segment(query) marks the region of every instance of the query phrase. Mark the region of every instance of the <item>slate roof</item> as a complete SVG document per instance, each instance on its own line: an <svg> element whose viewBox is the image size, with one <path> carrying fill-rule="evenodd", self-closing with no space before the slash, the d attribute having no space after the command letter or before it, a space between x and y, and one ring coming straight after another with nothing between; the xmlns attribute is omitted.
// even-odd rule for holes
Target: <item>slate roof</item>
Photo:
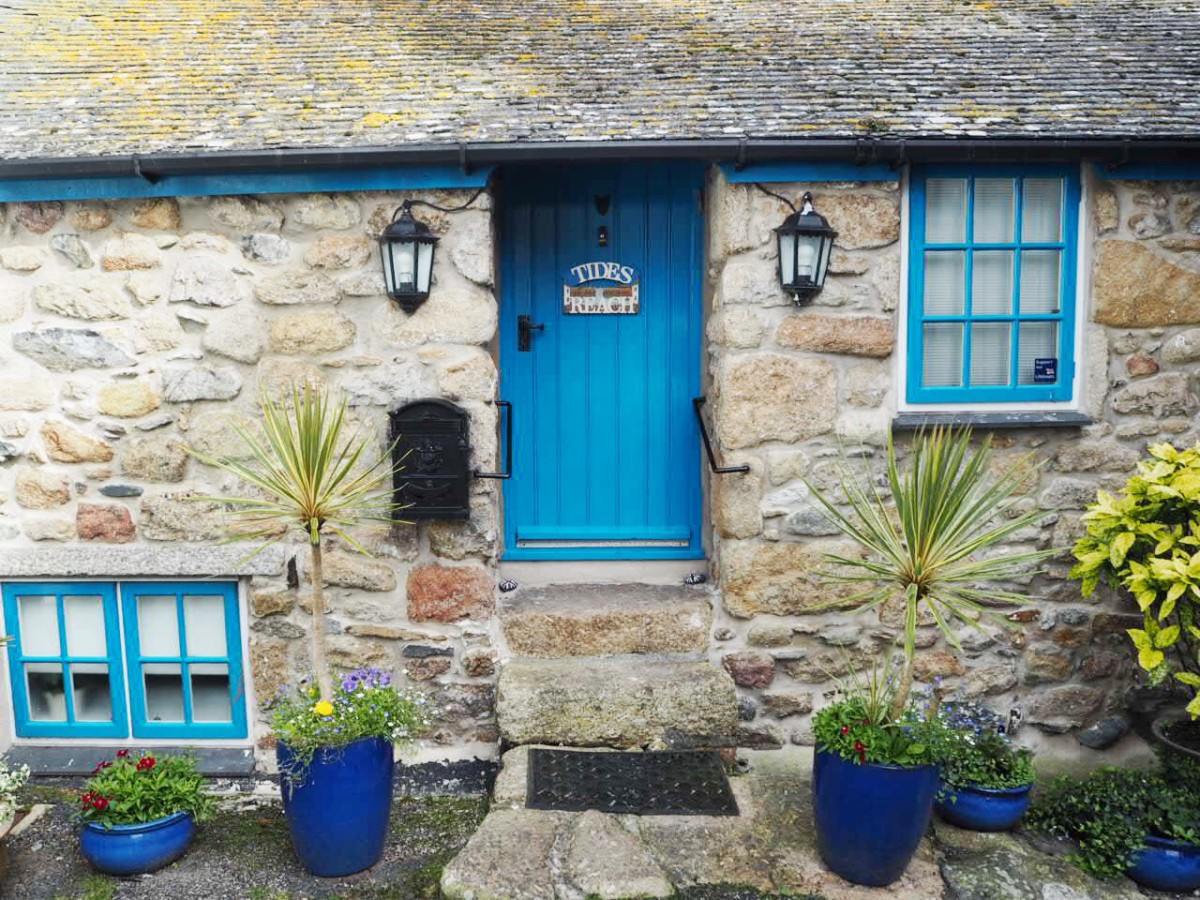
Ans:
<svg viewBox="0 0 1200 900"><path fill-rule="evenodd" d="M889 136L1083 137L1200 137L1200 0L575 0L6 0L0 7L0 158L246 149L389 146L422 143Z"/></svg>

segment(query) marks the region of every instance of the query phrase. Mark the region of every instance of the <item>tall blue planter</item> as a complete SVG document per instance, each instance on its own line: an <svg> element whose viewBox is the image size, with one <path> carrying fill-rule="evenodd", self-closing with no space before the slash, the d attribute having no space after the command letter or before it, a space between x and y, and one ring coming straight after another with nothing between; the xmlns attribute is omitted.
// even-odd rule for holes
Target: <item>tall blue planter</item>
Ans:
<svg viewBox="0 0 1200 900"><path fill-rule="evenodd" d="M84 824L80 832L80 848L84 856L93 867L108 874L123 876L147 873L163 867L182 856L190 844L195 832L195 822L190 812L179 812L147 823L106 827L90 822Z"/></svg>
<svg viewBox="0 0 1200 900"><path fill-rule="evenodd" d="M369 868L381 858L388 833L394 768L392 743L379 738L366 738L344 746L324 748L317 752L308 766L302 766L289 747L281 742L277 747L283 805L288 822L294 849L303 866L312 874L325 877L343 876Z"/></svg>
<svg viewBox="0 0 1200 900"><path fill-rule="evenodd" d="M929 825L934 800L939 784L939 772L936 766L903 767L873 764L859 765L819 748L815 756L813 776L813 800L818 851L826 866L847 881L868 886L886 886L901 876L915 852Z"/></svg>

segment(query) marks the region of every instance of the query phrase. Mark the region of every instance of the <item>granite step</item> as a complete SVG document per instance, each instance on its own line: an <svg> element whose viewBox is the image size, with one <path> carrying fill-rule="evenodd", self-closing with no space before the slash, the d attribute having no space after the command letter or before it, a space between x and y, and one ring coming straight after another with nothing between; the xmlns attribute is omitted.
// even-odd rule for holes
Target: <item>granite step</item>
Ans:
<svg viewBox="0 0 1200 900"><path fill-rule="evenodd" d="M512 656L539 658L596 657L629 654L669 653L701 653L706 649L712 622L712 592L703 586L631 584L569 584L521 589L501 597L499 616Z"/></svg>
<svg viewBox="0 0 1200 900"><path fill-rule="evenodd" d="M738 714L734 682L724 670L704 661L643 655L593 658L511 660L500 667L497 700L497 718L503 742L513 745L542 743L584 747L694 747L733 746Z"/></svg>

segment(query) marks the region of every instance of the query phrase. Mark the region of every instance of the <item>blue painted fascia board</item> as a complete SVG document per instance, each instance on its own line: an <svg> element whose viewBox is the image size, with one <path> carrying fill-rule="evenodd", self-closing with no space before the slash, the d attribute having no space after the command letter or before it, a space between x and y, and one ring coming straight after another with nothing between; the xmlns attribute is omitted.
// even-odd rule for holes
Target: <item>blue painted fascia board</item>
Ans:
<svg viewBox="0 0 1200 900"><path fill-rule="evenodd" d="M134 176L79 178L31 178L0 180L0 202L144 198L188 196L245 195L371 191L391 191L485 187L494 167L481 167L468 172L452 166L426 166L349 169L316 169L306 172L220 174L165 176L154 182Z"/></svg>
<svg viewBox="0 0 1200 900"><path fill-rule="evenodd" d="M749 163L739 169L734 163L719 164L727 183L772 182L776 183L795 182L804 183L842 181L882 182L899 180L900 172L887 163L856 164L852 162L795 161L790 162Z"/></svg>
<svg viewBox="0 0 1200 900"><path fill-rule="evenodd" d="M1100 165L1093 166L1097 175L1101 180L1200 181L1200 161L1193 163L1133 163L1121 165L1115 168Z"/></svg>

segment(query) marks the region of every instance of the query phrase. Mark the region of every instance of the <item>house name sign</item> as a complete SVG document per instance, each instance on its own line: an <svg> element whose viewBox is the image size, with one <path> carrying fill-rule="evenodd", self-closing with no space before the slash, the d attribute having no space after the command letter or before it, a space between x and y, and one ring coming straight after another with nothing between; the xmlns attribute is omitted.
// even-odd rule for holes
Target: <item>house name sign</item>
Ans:
<svg viewBox="0 0 1200 900"><path fill-rule="evenodd" d="M640 275L635 267L615 262L586 262L568 269L564 278L563 313L570 315L634 315L640 311Z"/></svg>

